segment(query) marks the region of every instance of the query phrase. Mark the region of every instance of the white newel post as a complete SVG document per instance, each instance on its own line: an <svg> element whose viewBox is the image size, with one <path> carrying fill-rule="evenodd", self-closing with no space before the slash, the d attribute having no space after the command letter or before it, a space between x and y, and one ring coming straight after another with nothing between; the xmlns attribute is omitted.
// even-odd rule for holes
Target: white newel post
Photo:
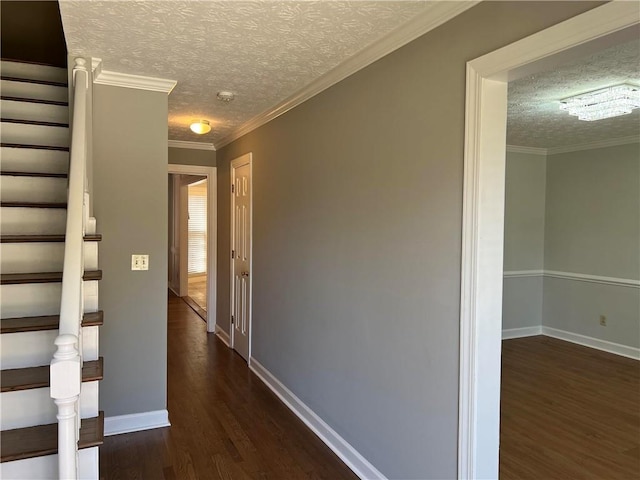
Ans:
<svg viewBox="0 0 640 480"><path fill-rule="evenodd" d="M78 458L77 451L78 431L76 406L80 395L81 375L82 368L80 355L76 347L78 339L75 335L65 334L57 337L55 342L57 350L51 363L50 371L51 381L51 395L58 409L57 417L58 421L58 445L59 479L77 479Z"/></svg>

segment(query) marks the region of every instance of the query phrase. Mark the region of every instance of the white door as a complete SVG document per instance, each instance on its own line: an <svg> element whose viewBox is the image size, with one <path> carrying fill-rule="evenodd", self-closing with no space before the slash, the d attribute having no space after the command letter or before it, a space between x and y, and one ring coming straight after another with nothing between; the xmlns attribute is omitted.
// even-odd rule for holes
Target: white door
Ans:
<svg viewBox="0 0 640 480"><path fill-rule="evenodd" d="M250 358L251 305L252 296L251 291L252 212L252 202L251 153L231 161L232 198L231 233L232 258L231 275L231 337L232 346L246 361Z"/></svg>

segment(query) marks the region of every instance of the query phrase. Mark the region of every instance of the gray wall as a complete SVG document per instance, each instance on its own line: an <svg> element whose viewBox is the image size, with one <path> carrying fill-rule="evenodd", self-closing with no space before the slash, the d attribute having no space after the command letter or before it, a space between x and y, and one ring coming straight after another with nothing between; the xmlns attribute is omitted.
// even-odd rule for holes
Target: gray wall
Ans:
<svg viewBox="0 0 640 480"><path fill-rule="evenodd" d="M640 149L638 143L632 144L552 155L548 156L547 165L545 248L545 269L605 276L640 279Z"/></svg>
<svg viewBox="0 0 640 480"><path fill-rule="evenodd" d="M540 270L544 268L545 208L546 166L546 156L542 155L508 152L506 158L505 211L505 234L504 271Z"/></svg>
<svg viewBox="0 0 640 480"><path fill-rule="evenodd" d="M505 226L504 271L519 271L542 270L544 266L545 194L546 176L546 156L508 151L506 159L505 206ZM519 277L505 277L503 285L503 316L502 323L503 329L508 329L540 326L542 322L543 280L541 276Z"/></svg>
<svg viewBox="0 0 640 480"><path fill-rule="evenodd" d="M640 144L626 145L547 156L547 169L545 245L545 269L550 270L640 280ZM633 347L640 347L640 288L587 283L574 280L545 278L544 291L543 325ZM608 316L608 326L599 326L600 314Z"/></svg>
<svg viewBox="0 0 640 480"><path fill-rule="evenodd" d="M477 6L217 152L219 187L218 323L228 332L229 224L229 160L251 151L254 156L253 356L390 479L455 478L457 457L460 268L465 78L465 62L598 5L578 2L487 2Z"/></svg>
<svg viewBox="0 0 640 480"><path fill-rule="evenodd" d="M636 280L640 280L640 145L632 144L545 156L507 153L505 225L505 271L540 270L565 272ZM533 277L506 277L504 281L503 306L503 329L537 326L541 325L633 347L640 347L640 289L567 279ZM608 325L604 327L599 325L599 315L607 315ZM541 257L541 241L544 245Z"/></svg>
<svg viewBox="0 0 640 480"><path fill-rule="evenodd" d="M99 305L105 312L105 323L100 332L100 353L105 359L105 375L100 387L100 407L110 416L166 409L167 263L167 94L108 86L96 85L94 91L94 186L93 203L99 231L104 236L99 248L99 263L104 275L99 288ZM150 255L148 271L130 271L131 257L133 253Z"/></svg>
<svg viewBox="0 0 640 480"><path fill-rule="evenodd" d="M168 150L168 164L191 165L216 167L216 151L212 150L204 150L169 147Z"/></svg>

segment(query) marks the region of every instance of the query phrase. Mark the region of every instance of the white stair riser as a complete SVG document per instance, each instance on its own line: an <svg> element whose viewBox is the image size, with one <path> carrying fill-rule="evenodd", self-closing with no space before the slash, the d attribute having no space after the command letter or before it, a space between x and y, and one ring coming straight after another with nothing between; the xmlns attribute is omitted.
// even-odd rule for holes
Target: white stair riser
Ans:
<svg viewBox="0 0 640 480"><path fill-rule="evenodd" d="M49 365L55 352L54 340L58 335L58 330L42 331L4 334L0 335L0 346L2 351L0 357L3 369L23 368L37 366ZM82 328L82 342L83 358L86 361L98 359L98 326Z"/></svg>
<svg viewBox="0 0 640 480"><path fill-rule="evenodd" d="M0 178L0 199L5 202L30 202L45 203L49 202L58 203L65 203L67 200L67 178L37 177L2 175Z"/></svg>
<svg viewBox="0 0 640 480"><path fill-rule="evenodd" d="M63 242L55 243L8 243L0 244L0 270L4 273L54 272L59 272L63 270L64 254L64 250L65 246ZM85 261L85 270L96 270L98 267L98 257L97 259L98 246L97 242L84 242Z"/></svg>
<svg viewBox="0 0 640 480"><path fill-rule="evenodd" d="M61 283L45 283L41 284L5 285L0 285L0 297L2 301L1 318L27 317L32 316L55 315L60 314L61 288ZM84 300L85 312L94 312L98 310L98 281L85 281L84 286Z"/></svg>
<svg viewBox="0 0 640 480"><path fill-rule="evenodd" d="M69 123L68 107L64 106L37 103L6 100L0 101L0 110L2 118L7 119L11 119L37 121L42 121L67 124Z"/></svg>
<svg viewBox="0 0 640 480"><path fill-rule="evenodd" d="M7 61L2 61L0 64L0 71L3 76L15 78L55 82L67 82L68 78L68 74L65 68L15 62Z"/></svg>
<svg viewBox="0 0 640 480"><path fill-rule="evenodd" d="M69 159L69 153L62 151L34 149L5 147L1 147L0 152L2 171L23 172L56 173L68 173Z"/></svg>
<svg viewBox="0 0 640 480"><path fill-rule="evenodd" d="M46 424L56 423L57 408L50 396L50 388L42 388L2 393L0 405L0 430L8 430ZM81 409L81 418L90 418L98 416L98 381L82 383L80 403Z"/></svg>
<svg viewBox="0 0 640 480"><path fill-rule="evenodd" d="M22 98L63 102L68 102L68 91L66 87L50 86L17 81L1 80L0 87L3 96Z"/></svg>
<svg viewBox="0 0 640 480"><path fill-rule="evenodd" d="M55 234L65 234L66 228L66 209L7 207L0 208L0 216L2 233L6 235Z"/></svg>
<svg viewBox="0 0 640 480"><path fill-rule="evenodd" d="M65 127L46 126L23 124L7 122L1 122L0 139L2 143L32 145L48 146L65 147L69 147L69 129Z"/></svg>
<svg viewBox="0 0 640 480"><path fill-rule="evenodd" d="M57 477L58 473L58 459L57 455L49 455L25 460L21 460L12 462L7 462L0 464L0 478L9 480L50 480ZM99 478L99 465L98 463L99 453L98 447L79 450L79 480L94 480Z"/></svg>

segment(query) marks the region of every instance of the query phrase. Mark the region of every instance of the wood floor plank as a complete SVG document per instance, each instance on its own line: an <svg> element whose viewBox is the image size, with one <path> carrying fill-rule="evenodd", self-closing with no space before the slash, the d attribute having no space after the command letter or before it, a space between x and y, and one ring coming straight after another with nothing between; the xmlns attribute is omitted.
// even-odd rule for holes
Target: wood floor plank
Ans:
<svg viewBox="0 0 640 480"><path fill-rule="evenodd" d="M545 336L537 336L503 341L501 403L500 480L577 479L594 480L611 479L640 479L640 362Z"/></svg>
<svg viewBox="0 0 640 480"><path fill-rule="evenodd" d="M249 370L245 361L221 342L215 335L206 333L206 325L194 311L180 299L171 295L168 308L168 405L171 428L107 437L101 451L101 474L106 480L147 478L160 479L265 480L297 479L356 480L356 476Z"/></svg>

